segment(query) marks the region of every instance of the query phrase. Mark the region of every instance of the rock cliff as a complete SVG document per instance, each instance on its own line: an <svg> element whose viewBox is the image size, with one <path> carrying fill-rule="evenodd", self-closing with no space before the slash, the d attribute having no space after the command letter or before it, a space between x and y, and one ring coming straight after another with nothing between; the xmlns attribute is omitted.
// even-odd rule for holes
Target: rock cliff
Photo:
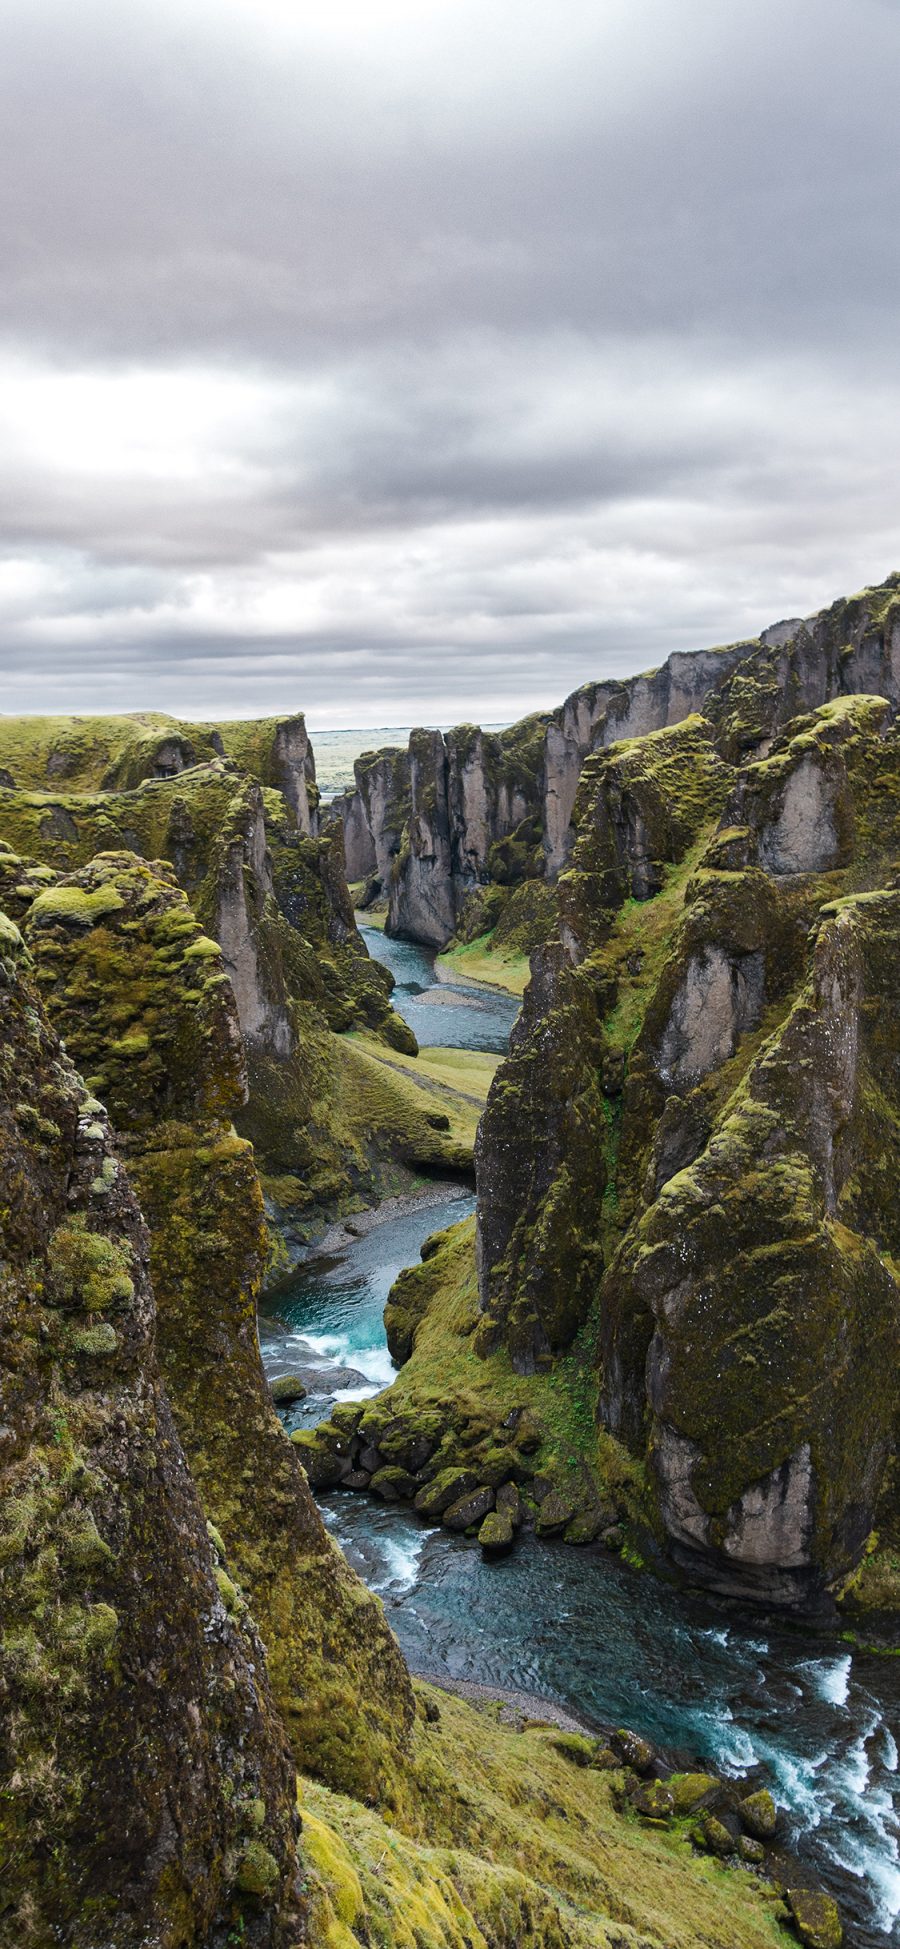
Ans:
<svg viewBox="0 0 900 1949"><path fill-rule="evenodd" d="M388 900L387 931L441 948L455 936L465 941L493 928L509 906L510 890L542 876L553 886L569 861L575 836L573 817L582 769L592 752L681 723L700 712L716 726L723 754L736 761L796 715L844 694L869 693L900 702L900 640L895 622L882 627L882 610L891 608L900 580L894 576L879 588L836 603L816 616L774 624L757 639L710 650L673 653L660 668L628 679L586 684L548 717L527 719L496 735L466 725L448 733L414 731L407 752L368 753L356 766L356 790L327 809L327 820L343 817L348 879L366 883L365 898Z"/></svg>
<svg viewBox="0 0 900 1949"><path fill-rule="evenodd" d="M158 713L138 713L126 717L9 718L0 723L0 765L5 786L28 790L85 792L130 790L147 780L173 777L226 756L265 785L281 791L300 830L308 836L317 830L318 798L313 753L302 714L281 720L225 721L219 725L181 722Z"/></svg>
<svg viewBox="0 0 900 1949"><path fill-rule="evenodd" d="M248 1612L231 1605L157 1367L147 1235L104 1110L76 1075L38 1001L29 960L14 924L0 915L0 1230L3 1266L0 1284L0 1617L0 1939L30 1949L64 1941L77 1949L224 1941L232 1931L249 1944L292 1946L303 1929L292 1772L257 1630Z"/></svg>
<svg viewBox="0 0 900 1949"><path fill-rule="evenodd" d="M268 1650L272 1682L300 1765L360 1794L379 1792L407 1735L412 1707L406 1674L378 1604L353 1577L327 1536L296 1457L270 1404L256 1338L256 1301L267 1254L263 1202L251 1147L233 1133L232 1119L246 1093L243 1044L232 989L217 945L202 933L172 875L126 854L108 854L36 896L25 924L38 982L66 1045L113 1116L149 1229L151 1272L157 1301L159 1358L173 1413L208 1518L223 1541L227 1571L247 1599ZM349 1718L340 1742L334 1742L329 1716L331 1704Z"/></svg>
<svg viewBox="0 0 900 1949"><path fill-rule="evenodd" d="M575 812L577 843L559 885L557 938L538 952L508 1061L497 1074L477 1141L482 1354L505 1346L521 1373L549 1365L576 1340L597 1379L599 1421L647 1465L659 1529L673 1558L692 1576L727 1592L802 1605L855 1570L873 1528L890 1526L890 1460L896 1439L889 1385L900 1333L894 1205L883 1161L896 1146L900 1103L900 1021L892 972L900 913L900 739L895 719L900 587L896 581L745 657L711 699L710 715L598 749L584 765ZM845 694L851 679L884 682L886 697Z"/></svg>
<svg viewBox="0 0 900 1949"><path fill-rule="evenodd" d="M0 843L8 849L0 877L14 912L22 873L77 870L105 851L127 849L146 860L168 860L206 933L220 944L236 1000L248 1067L249 1095L237 1121L258 1148L277 1252L290 1256L348 1204L372 1201L383 1187L399 1190L419 1166L471 1164L471 1143L462 1157L456 1136L434 1129L428 1088L399 1087L390 1068L372 1061L371 1044L415 1055L415 1038L390 1005L391 976L369 958L355 925L342 864L339 833L316 836L303 830L284 790L258 776L284 759L268 725L224 727L253 772L241 768L235 757L214 755L188 769L115 790L0 789ZM4 728L9 752L44 773L60 739L55 720L9 721ZM69 720L83 779L109 761L114 732L131 720ZM372 1117L371 1095L376 1094L384 1116Z"/></svg>
<svg viewBox="0 0 900 1949"><path fill-rule="evenodd" d="M28 1949L229 1949L300 1949L301 1943L471 1946L606 1949L612 1935L757 1949L771 1941L772 1891L738 1873L712 1883L703 1865L640 1822L638 1775L598 1740L561 1740L552 1727L510 1729L449 1695L411 1684L379 1608L326 1539L293 1447L280 1431L262 1387L251 1302L262 1259L261 1199L251 1154L228 1124L244 1088L244 1051L233 994L218 945L202 932L170 867L116 851L64 876L4 854L4 896L23 915L33 960L12 920L0 915L0 1172L2 1183L0 1510L0 1940ZM45 1014L44 1001L118 1119L118 1133L74 1070ZM300 1833L282 1723L303 1765ZM149 1238L129 1182L133 1175L145 1204Z"/></svg>
<svg viewBox="0 0 900 1949"><path fill-rule="evenodd" d="M356 791L329 807L326 818L342 817L348 880L367 882L367 898L380 894L388 901L387 933L443 948L463 923L467 903L485 884L509 885L540 874L540 768L545 719L533 716L499 734L462 724L449 732L414 730L407 750L365 754L355 765Z"/></svg>

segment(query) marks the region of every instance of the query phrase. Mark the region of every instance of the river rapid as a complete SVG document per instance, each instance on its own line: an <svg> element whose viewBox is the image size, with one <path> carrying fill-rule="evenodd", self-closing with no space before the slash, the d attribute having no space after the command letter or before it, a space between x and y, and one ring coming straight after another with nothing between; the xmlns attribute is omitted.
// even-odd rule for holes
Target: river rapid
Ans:
<svg viewBox="0 0 900 1949"><path fill-rule="evenodd" d="M465 1679L536 1694L596 1724L628 1724L675 1755L705 1760L723 1774L759 1769L790 1816L792 1842L841 1903L849 1943L864 1949L900 1941L900 1660L854 1648L833 1631L679 1592L595 1548L576 1550L557 1541L520 1537L512 1556L488 1563L472 1540L424 1527L412 1511L337 1490L319 1498L325 1521L355 1567L380 1596L412 1670L438 1678ZM311 1383L307 1398L284 1414L289 1428L325 1418L334 1400L361 1399L390 1383L393 1374L381 1315L390 1285L430 1232L469 1214L475 1199L457 1185L445 1185L382 1210L379 1222L298 1268L289 1285L265 1302L261 1331L264 1361L271 1375L299 1366ZM503 1050L519 1004L513 998L460 981L436 984L431 954L365 927L367 946L396 975L395 1003L423 1044Z"/></svg>

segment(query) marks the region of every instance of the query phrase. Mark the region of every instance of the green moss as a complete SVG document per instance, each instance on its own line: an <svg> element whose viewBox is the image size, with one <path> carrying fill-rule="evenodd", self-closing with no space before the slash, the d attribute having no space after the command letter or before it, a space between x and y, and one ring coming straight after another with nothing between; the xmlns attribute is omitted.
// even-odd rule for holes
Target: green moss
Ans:
<svg viewBox="0 0 900 1949"><path fill-rule="evenodd" d="M417 1720L414 1763L420 1792L416 1822L386 1825L377 1813L302 1781L301 1808L312 1875L313 1934L331 1949L350 1949L362 1930L385 1949L486 1949L487 1943L514 1949L606 1949L625 1932L639 1939L677 1942L685 1949L713 1940L724 1949L772 1948L778 1937L775 1894L754 1878L696 1856L682 1832L649 1828L616 1811L615 1780L622 1777L572 1763L571 1744L549 1729L512 1733L488 1711L476 1711L446 1694L419 1687L420 1696L439 1707L434 1720Z"/></svg>
<svg viewBox="0 0 900 1949"><path fill-rule="evenodd" d="M49 1242L48 1257L50 1275L46 1289L46 1297L51 1304L69 1308L83 1307L90 1312L98 1312L128 1304L134 1295L129 1248L100 1233L89 1231L84 1216L78 1215L56 1229Z"/></svg>
<svg viewBox="0 0 900 1949"><path fill-rule="evenodd" d="M39 894L32 904L31 912L34 925L41 926L57 923L82 927L91 927L122 910L123 901L116 887L112 885L101 885L92 889L65 885L52 887Z"/></svg>

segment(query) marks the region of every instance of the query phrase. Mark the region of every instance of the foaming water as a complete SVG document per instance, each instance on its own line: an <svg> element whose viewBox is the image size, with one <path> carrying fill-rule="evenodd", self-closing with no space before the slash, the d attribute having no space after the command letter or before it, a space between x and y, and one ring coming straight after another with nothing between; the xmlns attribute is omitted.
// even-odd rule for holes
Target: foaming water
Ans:
<svg viewBox="0 0 900 1949"><path fill-rule="evenodd" d="M509 1034L521 1006L520 1000L501 991L461 981L435 983L435 953L417 944L389 939L379 930L360 922L360 930L371 957L389 968L397 982L392 998L394 1007L409 1024L422 1047L458 1047L503 1054L508 1046Z"/></svg>
<svg viewBox="0 0 900 1949"><path fill-rule="evenodd" d="M357 1568L379 1592L411 1667L419 1672L529 1691L604 1724L629 1723L680 1759L707 1762L728 1775L758 1769L789 1814L793 1841L837 1896L849 1926L848 1940L868 1946L900 1939L900 1811L895 1730L900 1716L900 1683L893 1661L862 1652L834 1654L833 1641L823 1633L821 1657L810 1656L810 1627L791 1629L780 1619L755 1620L749 1630L712 1599L686 1597L602 1554L523 1537L510 1557L490 1564L469 1540L426 1529L408 1509L375 1509L367 1498L336 1492L322 1499L331 1530ZM396 1577L398 1544L407 1572Z"/></svg>

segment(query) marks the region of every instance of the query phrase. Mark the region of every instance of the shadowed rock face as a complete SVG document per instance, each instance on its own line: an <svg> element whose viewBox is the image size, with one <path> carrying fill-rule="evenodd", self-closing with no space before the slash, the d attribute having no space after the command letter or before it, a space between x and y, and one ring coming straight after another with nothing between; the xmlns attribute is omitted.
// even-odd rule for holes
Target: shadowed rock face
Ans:
<svg viewBox="0 0 900 1949"><path fill-rule="evenodd" d="M289 1949L304 1929L297 1875L293 1771L268 1686L265 1657L255 1626L218 1565L157 1368L147 1234L103 1111L76 1076L41 1008L21 941L0 915L0 1197L3 1270L0 1280L0 1613L0 1936L25 1945L64 1941L77 1949L211 1943L238 1931L243 1942Z"/></svg>
<svg viewBox="0 0 900 1949"><path fill-rule="evenodd" d="M574 843L573 816L582 767L589 754L624 739L644 735L677 724L704 707L708 697L756 646L745 642L717 650L673 654L659 670L620 683L585 686L570 697L548 726L545 747L543 793L544 845L547 875L554 880L564 868Z"/></svg>
<svg viewBox="0 0 900 1949"><path fill-rule="evenodd" d="M693 1577L731 1594L802 1605L858 1564L887 1482L895 1438L892 1382L900 1341L900 1294L895 1277L896 1202L884 1160L896 1152L900 1110L900 1035L894 960L900 943L900 741L888 699L842 696L752 742L749 761L736 766L735 692L718 726L699 719L595 753L583 770L572 864L559 886L558 944L539 951L508 1061L498 1070L478 1138L480 1349L505 1345L522 1372L573 1343L600 1366L602 1422L646 1462L672 1556ZM882 669L898 591L887 590L876 658L869 615L860 656ZM742 673L756 729L769 656L786 654L777 644ZM821 690L809 649L803 641L803 684Z"/></svg>
<svg viewBox="0 0 900 1949"><path fill-rule="evenodd" d="M54 1020L114 1117L149 1228L151 1269L157 1298L159 1361L177 1425L206 1514L223 1540L229 1573L246 1595L266 1646L275 1697L283 1712L298 1763L345 1791L378 1794L404 1749L413 1711L408 1676L378 1602L353 1575L323 1528L300 1463L271 1406L256 1339L256 1302L267 1253L263 1203L251 1146L236 1136L231 1122L245 1095L242 1045L232 988L217 944L202 934L174 877L127 854L105 855L37 897L26 922L39 982Z"/></svg>

